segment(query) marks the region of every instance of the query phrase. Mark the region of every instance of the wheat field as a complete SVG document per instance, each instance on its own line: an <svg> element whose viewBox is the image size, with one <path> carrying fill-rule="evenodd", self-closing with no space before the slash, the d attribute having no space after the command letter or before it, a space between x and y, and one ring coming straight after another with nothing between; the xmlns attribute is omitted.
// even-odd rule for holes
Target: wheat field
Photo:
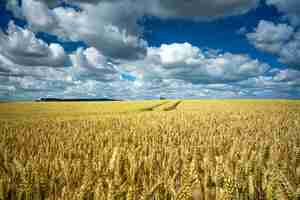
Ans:
<svg viewBox="0 0 300 200"><path fill-rule="evenodd" d="M50 103L40 102L0 103L0 199L33 200L45 199L54 200L66 199L85 200L210 200L218 199L255 200L300 200L300 101L276 100L191 100L177 101L166 100L162 101L112 102L97 103L93 102L83 103Z"/></svg>

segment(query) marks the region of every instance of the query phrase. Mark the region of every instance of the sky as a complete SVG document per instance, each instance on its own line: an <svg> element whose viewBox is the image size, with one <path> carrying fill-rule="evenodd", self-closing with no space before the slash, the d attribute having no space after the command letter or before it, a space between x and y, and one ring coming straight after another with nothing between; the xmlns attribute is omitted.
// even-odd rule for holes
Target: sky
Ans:
<svg viewBox="0 0 300 200"><path fill-rule="evenodd" d="M300 98L300 0L294 0L180 0L10 0L0 0L0 100L32 100L42 98L98 98L131 99L183 98L187 99L262 98Z"/></svg>

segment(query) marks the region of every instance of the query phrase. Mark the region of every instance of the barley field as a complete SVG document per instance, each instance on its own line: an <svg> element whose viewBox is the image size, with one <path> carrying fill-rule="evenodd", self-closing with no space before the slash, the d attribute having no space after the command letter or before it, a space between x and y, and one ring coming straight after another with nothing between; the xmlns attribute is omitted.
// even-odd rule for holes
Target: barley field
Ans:
<svg viewBox="0 0 300 200"><path fill-rule="evenodd" d="M296 200L300 199L300 101L272 100L165 100L161 101L96 102L72 103L56 103L36 102L0 103L0 199L33 200L45 199L52 200L72 199L77 200L207 200Z"/></svg>

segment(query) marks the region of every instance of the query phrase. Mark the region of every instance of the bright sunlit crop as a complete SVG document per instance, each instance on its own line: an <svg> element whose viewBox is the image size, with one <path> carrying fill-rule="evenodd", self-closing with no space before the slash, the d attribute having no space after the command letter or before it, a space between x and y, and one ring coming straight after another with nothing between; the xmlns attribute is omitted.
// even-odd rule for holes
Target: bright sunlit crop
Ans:
<svg viewBox="0 0 300 200"><path fill-rule="evenodd" d="M223 100L215 101L164 101L96 103L0 103L0 199L69 199L106 200L119 199L136 200L145 199L151 200L184 199L189 200L238 199L295 200L299 198L300 186L300 101Z"/></svg>

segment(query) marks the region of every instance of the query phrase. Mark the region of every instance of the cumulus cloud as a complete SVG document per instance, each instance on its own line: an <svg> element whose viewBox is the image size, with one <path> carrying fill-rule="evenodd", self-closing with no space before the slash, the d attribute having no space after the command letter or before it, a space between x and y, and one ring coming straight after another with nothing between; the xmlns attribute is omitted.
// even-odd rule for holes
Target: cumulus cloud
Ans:
<svg viewBox="0 0 300 200"><path fill-rule="evenodd" d="M138 10L131 9L131 5L127 3L129 0L119 1L115 3L109 2L102 2L96 5L87 4L81 5L81 11L70 7L57 7L50 9L44 2L35 0L23 0L22 7L23 14L33 30L46 32L54 34L66 40L77 41L85 41L88 45L93 46L102 51L105 56L116 58L136 59L144 56L147 44L148 43L141 38L141 28L137 25L137 20L141 15Z"/></svg>
<svg viewBox="0 0 300 200"><path fill-rule="evenodd" d="M78 78L79 79L83 78L96 80L105 82L110 81L116 80L118 79L120 75L118 71L111 65L110 66L109 62L106 57L99 52L96 48L92 47L86 49L80 48L74 53L70 55L73 67L70 69L73 76Z"/></svg>
<svg viewBox="0 0 300 200"><path fill-rule="evenodd" d="M23 14L26 19L33 27L34 28L38 30L43 29L50 29L57 25L57 21L56 21L55 17L45 4L41 2L33 0L23 0L21 9Z"/></svg>
<svg viewBox="0 0 300 200"><path fill-rule="evenodd" d="M120 66L134 73L138 77L142 79L152 79L156 78L167 79L176 79L197 84L202 83L222 83L238 81L263 74L269 69L269 65L250 58L249 56L229 53L219 53L212 51L204 51L188 43L175 43L170 45L164 44L158 48L152 47L148 49L146 58L135 62L123 63Z"/></svg>
<svg viewBox="0 0 300 200"><path fill-rule="evenodd" d="M61 46L57 44L46 44L42 39L37 39L33 33L27 29L18 27L10 21L7 32L1 32L0 39L1 44L0 47L0 98L13 99L33 99L46 96L51 94L56 95L63 95L64 91L71 86L83 84L88 81L95 81L103 84L119 79L120 74L113 66L109 65L108 59L95 48L91 47L86 49L81 48L70 54L66 54Z"/></svg>
<svg viewBox="0 0 300 200"><path fill-rule="evenodd" d="M33 67L24 71L20 70L19 74L15 74L10 76L0 76L0 80L2 87L0 87L0 98L4 96L7 99L36 99L42 97L80 98L89 97L105 97L119 99L149 99L158 98L161 96L168 98L246 98L261 97L284 98L297 97L300 91L299 76L289 69L283 70L274 70L270 75L266 74L260 76L247 78L241 81L221 83L193 83L189 81L167 77L163 79L138 79L134 81L126 81L118 79L104 81L99 79L93 79L79 75L74 74L73 68L45 68ZM26 75L18 76L23 73Z"/></svg>
<svg viewBox="0 0 300 200"><path fill-rule="evenodd" d="M257 6L259 0L241 0L221 1L217 0L209 1L202 1L194 0L190 1L172 0L155 0L151 1L121 0L93 0L83 1L79 0L73 1L63 1L77 6L81 9L74 9L71 7L60 6L62 1L48 0L22 0L21 9L18 8L18 4L13 0L9 0L7 4L13 10L21 10L24 17L28 22L33 30L38 31L50 32L65 39L76 41L80 40L102 51L104 55L114 58L136 59L142 57L146 54L147 42L142 39L143 31L137 21L146 15L155 16L161 18L183 18L197 20L209 20L221 17L243 14Z"/></svg>
<svg viewBox="0 0 300 200"><path fill-rule="evenodd" d="M268 0L266 1L268 5L272 5L276 7L280 12L284 13L293 25L299 25L300 23L300 1L298 0Z"/></svg>
<svg viewBox="0 0 300 200"><path fill-rule="evenodd" d="M72 74L68 72L69 68L55 68L51 66L28 66L22 65L15 63L6 57L0 54L0 77L4 78L15 77L24 77L31 76L36 78L37 79L47 81L68 82L72 81ZM1 84L5 83L9 80L2 80L0 79Z"/></svg>
<svg viewBox="0 0 300 200"><path fill-rule="evenodd" d="M263 20L261 20L253 33L249 33L247 34L247 38L252 42L253 42L256 47L262 50L267 51L273 53L279 52L286 43L290 40L294 33L294 28L286 24L279 24L277 25L272 22Z"/></svg>
<svg viewBox="0 0 300 200"><path fill-rule="evenodd" d="M154 0L150 1L146 0L126 0L127 4L132 8L140 9L143 13L159 17L166 18L182 18L203 19L207 19L210 17L214 18L242 14L257 6L260 0L233 0L227 1L211 0L213 1L193 0L186 1L178 0ZM87 4L91 4L108 3L117 4L123 0L67 0L64 2L72 3ZM58 1L52 0L39 0L53 6Z"/></svg>
<svg viewBox="0 0 300 200"><path fill-rule="evenodd" d="M296 84L300 86L300 71L291 69L285 69L283 70L277 70L274 76L273 75L273 80L277 82L287 82L291 84L296 85Z"/></svg>
<svg viewBox="0 0 300 200"><path fill-rule="evenodd" d="M154 0L152 1L144 1L144 2L148 9L149 13L159 17L168 18L189 18L201 20L202 19L207 19L243 14L253 8L256 8L260 0L241 0L221 1L217 0L207 1L192 0L188 1L176 0Z"/></svg>
<svg viewBox="0 0 300 200"><path fill-rule="evenodd" d="M282 98L295 97L295 91L299 91L299 78L298 71L289 69L281 70L277 69L266 72L268 65L259 62L244 55L238 55L226 53L221 53L217 51L204 51L187 43L182 44L177 44L163 45L158 48L149 48L148 53L145 59L135 62L120 63L117 67L109 63L108 59L95 48L79 49L70 55L72 66L67 68L37 67L24 66L16 64L0 54L0 80L1 84L0 93L8 99L36 99L42 97L60 97L64 98L81 97L106 97L120 99L145 99L158 98L161 96L168 98L239 98L262 97L266 94L270 97ZM138 78L135 80L122 80L118 77L121 71L126 71L130 74Z"/></svg>
<svg viewBox="0 0 300 200"><path fill-rule="evenodd" d="M67 87L73 84L73 80L70 74L60 68L46 67L26 67L24 70L24 66L14 64L11 66L7 66L11 69L5 73L0 73L0 85L5 86L7 89L4 88L3 91L6 90L6 94L3 96L0 95L2 99L36 99L44 96L48 93L59 93L63 91ZM0 62L0 69L1 67L1 60Z"/></svg>
<svg viewBox="0 0 300 200"><path fill-rule="evenodd" d="M300 98L300 88L299 81L300 81L299 72L291 69L284 69L282 70L278 69L274 69L272 74L263 76L255 77L239 82L234 85L240 87L254 97L275 98Z"/></svg>
<svg viewBox="0 0 300 200"><path fill-rule="evenodd" d="M299 76L290 77L294 72L289 69L282 70L276 69L273 74L267 75L267 74L232 83L193 84L193 83L182 80L174 79L166 79L160 80L154 79L146 81L141 80L124 82L125 81L113 81L108 84L104 84L101 82L93 80L78 82L79 84L71 85L65 90L64 95L72 97L84 96L101 97L108 97L118 99L150 99L162 97L171 98L193 99L198 98L295 98L300 97L300 93ZM279 75L283 78L278 79Z"/></svg>
<svg viewBox="0 0 300 200"><path fill-rule="evenodd" d="M17 93L29 94L28 98L36 98L45 96L48 94L52 94L63 95L65 90L76 86L79 87L89 81L101 83L103 85L119 80L120 73L109 64L104 56L93 47L86 49L79 49L70 55L71 65L67 67L61 68L49 66L27 66L18 64L0 54L0 85L8 85L1 90L7 90L7 96L9 94L17 98L17 97L21 98ZM17 89L13 92L8 91L9 85Z"/></svg>
<svg viewBox="0 0 300 200"><path fill-rule="evenodd" d="M60 44L52 43L49 45L43 41L37 38L34 33L27 29L22 28L17 26L11 21L8 26L7 34L0 31L0 54L6 57L12 61L17 64L32 66L43 66L43 65L56 67L60 67L64 66L65 62L67 62L67 57L63 48Z"/></svg>
<svg viewBox="0 0 300 200"><path fill-rule="evenodd" d="M4 56L0 55L0 85L12 86L21 91L26 90L33 90L31 91L43 90L47 91L56 90L59 88L64 88L70 84L74 81L71 73L69 73L67 68L56 68L48 66L34 66L36 67L29 66L25 66L17 64L11 61Z"/></svg>
<svg viewBox="0 0 300 200"><path fill-rule="evenodd" d="M246 34L247 37L251 44L252 44L257 48L261 50L266 52L271 53L279 57L279 61L293 68L300 68L300 32L298 32L292 27L286 24L277 24L277 25L272 22L261 20L254 32Z"/></svg>
<svg viewBox="0 0 300 200"><path fill-rule="evenodd" d="M300 94L299 75L298 70L288 69L281 69L271 70L269 65L243 54L235 54L213 50L204 50L187 43L164 44L159 47L149 47L147 43L143 38L143 28L139 23L143 16L153 16L164 19L212 20L223 17L244 14L258 5L259 0L235 0L225 1L215 0L207 1L155 0L151 1L141 0L65 0L66 5L62 6L62 1L50 0L22 0L21 7L16 0L8 0L7 7L17 17L25 19L28 23L28 27L24 28L17 27L11 23L7 32L0 33L0 97L23 99L33 99L41 97L106 97L120 99L143 99L164 97L169 98L232 98L273 97L281 98L294 97ZM248 39L259 49L278 55L283 63L295 66L299 61L299 46L300 34L289 25L272 23L263 20L253 33L247 34ZM49 44L37 38L33 33L39 31L45 32L58 36L61 40L85 42L90 48L80 48L71 53L66 53L59 44ZM285 10L276 5L281 12L290 13L294 12ZM239 34L245 34L246 30L241 28ZM275 5L276 1L269 0L268 3Z"/></svg>

